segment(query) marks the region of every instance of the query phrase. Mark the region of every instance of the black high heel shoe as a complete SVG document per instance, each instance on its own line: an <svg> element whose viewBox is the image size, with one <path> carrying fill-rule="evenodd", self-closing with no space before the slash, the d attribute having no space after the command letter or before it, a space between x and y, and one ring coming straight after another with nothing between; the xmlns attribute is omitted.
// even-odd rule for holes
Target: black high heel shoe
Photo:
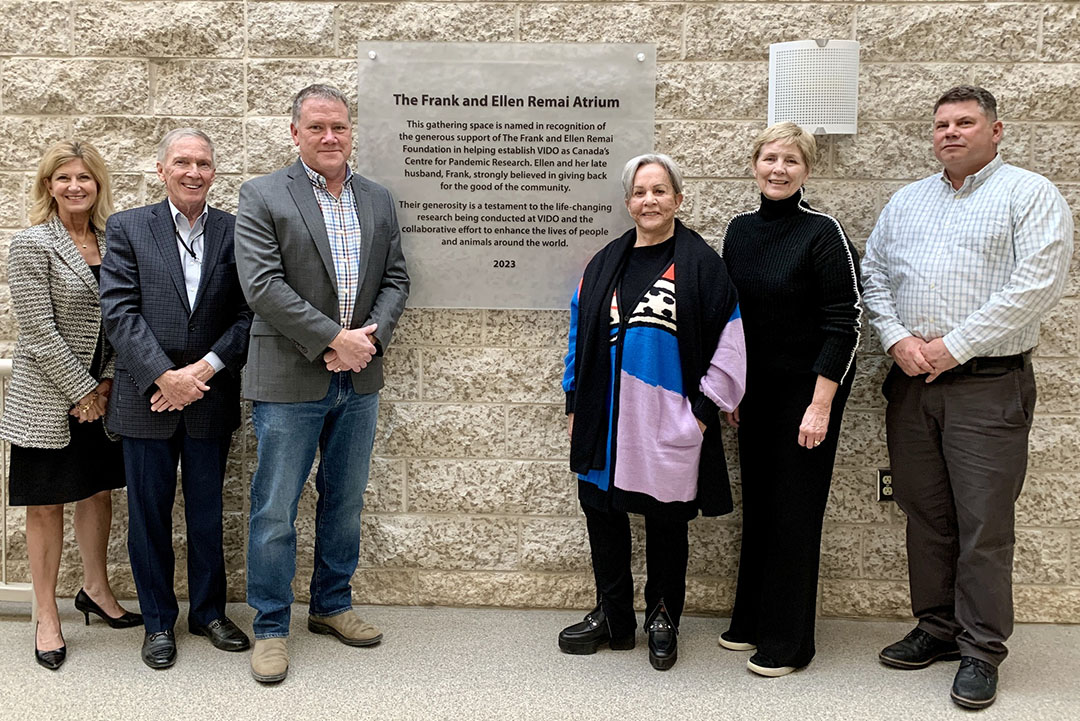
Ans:
<svg viewBox="0 0 1080 721"><path fill-rule="evenodd" d="M86 593L84 589L80 589L74 600L75 608L83 613L86 625L89 625L89 614L94 613L102 619L112 628L128 628L143 625L143 618L141 614L126 611L122 616L116 618L108 616Z"/></svg>
<svg viewBox="0 0 1080 721"><path fill-rule="evenodd" d="M36 640L37 624L35 624L35 659L38 664L47 669L52 670L57 670L62 666L66 659L66 644L57 649L44 651L39 650L36 645Z"/></svg>

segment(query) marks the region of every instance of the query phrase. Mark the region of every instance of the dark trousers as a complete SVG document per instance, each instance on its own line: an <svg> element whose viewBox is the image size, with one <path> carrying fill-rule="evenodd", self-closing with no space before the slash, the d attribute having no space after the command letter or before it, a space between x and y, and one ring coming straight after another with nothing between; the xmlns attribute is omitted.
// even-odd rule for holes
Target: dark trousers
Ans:
<svg viewBox="0 0 1080 721"><path fill-rule="evenodd" d="M741 468L743 524L737 587L730 628L732 637L756 644L760 652L780 665L805 666L814 658L816 606L822 528L843 412L850 385L841 386L834 397L826 439L812 450L798 445L799 425L812 397L816 376L808 374L802 378L753 384L740 406L739 453Z"/></svg>
<svg viewBox="0 0 1080 721"><path fill-rule="evenodd" d="M888 401L886 421L895 500L907 516L907 545L912 608L921 629L938 638L957 641L962 653L998 666L1008 653L1004 643L1013 630L1012 573L1014 546L1014 508L1026 475L1028 438L1037 395L1031 366L992 376L945 374L928 385L923 377L910 378L894 366L883 387Z"/></svg>
<svg viewBox="0 0 1080 721"><path fill-rule="evenodd" d="M631 570L631 534L628 513L616 510L601 510L584 505L599 603L608 619L609 628L613 636L631 635L636 629L633 578ZM645 588L646 623L662 602L672 623L678 627L685 601L686 573L688 558L688 521L645 515L647 580Z"/></svg>
<svg viewBox="0 0 1080 721"><path fill-rule="evenodd" d="M178 606L174 588L174 557L172 541L172 513L177 483L177 465L181 464L187 535L187 564L191 622L204 625L225 615L226 587L222 535L222 488L231 437L197 439L189 436L182 421L175 434L167 440L123 437L124 464L128 480L129 526L128 543L129 555L146 632L153 633L173 628L178 616Z"/></svg>

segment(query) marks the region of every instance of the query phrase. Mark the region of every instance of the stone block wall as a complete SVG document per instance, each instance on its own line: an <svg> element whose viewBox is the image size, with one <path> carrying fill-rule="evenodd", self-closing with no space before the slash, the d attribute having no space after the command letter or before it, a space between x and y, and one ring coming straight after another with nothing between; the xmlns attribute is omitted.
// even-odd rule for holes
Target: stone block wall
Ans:
<svg viewBox="0 0 1080 721"><path fill-rule="evenodd" d="M363 40L562 42L650 42L658 47L656 148L677 158L689 178L683 220L716 241L730 216L757 202L746 159L750 140L766 123L769 42L822 37L862 42L859 133L826 139L819 168L808 184L811 201L841 219L861 249L883 204L900 185L937 170L930 148L929 111L938 93L961 81L984 84L997 94L1005 126L1004 157L1053 178L1080 215L1080 5L1071 1L808 2L638 1L372 2L324 1L0 0L0 261L12 234L26 226L27 190L39 156L49 143L72 135L93 141L113 169L119 209L159 200L163 191L153 172L153 146L166 130L183 124L203 127L218 144L219 174L210 202L233 211L242 180L277 169L295 158L286 118L291 94L310 81L329 81L356 96L356 44ZM390 351L354 597L363 603L589 607L593 596L585 531L566 464L567 442L559 384L568 313L476 310L408 310ZM1037 362L1040 397L1031 443L1030 471L1018 511L1016 594L1018 618L1029 621L1080 622L1080 262L1074 257L1067 297L1045 321ZM889 365L872 333L866 332L843 433L823 539L820 611L831 616L907 616L903 517L893 505L874 502L876 468L887 465L880 383ZM693 522L688 602L692 611L724 614L731 608L739 539L739 514ZM249 422L235 439L226 492L226 544L232 597L243 598L247 495L255 445ZM134 596L125 548L125 495L117 492L111 554L117 586L128 597ZM299 519L298 598L305 598L313 544L314 494L307 490ZM6 287L6 262L0 262L0 341L7 355L17 332ZM13 579L27 577L21 512L9 511ZM74 542L65 549L60 591L72 596L81 582ZM180 507L175 514L178 586L184 588L184 534ZM634 570L644 571L638 523Z"/></svg>

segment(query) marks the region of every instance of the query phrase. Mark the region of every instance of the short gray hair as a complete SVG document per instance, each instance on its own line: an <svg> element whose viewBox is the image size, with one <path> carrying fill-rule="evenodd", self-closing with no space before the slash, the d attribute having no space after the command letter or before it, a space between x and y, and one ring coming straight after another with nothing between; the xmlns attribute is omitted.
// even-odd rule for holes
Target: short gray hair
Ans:
<svg viewBox="0 0 1080 721"><path fill-rule="evenodd" d="M192 137L200 139L206 143L210 151L212 164L216 166L216 162L214 145L209 136L203 131L193 128L176 128L166 133L157 146L157 162L164 164L170 147L177 141L186 137Z"/></svg>
<svg viewBox="0 0 1080 721"><path fill-rule="evenodd" d="M294 97L291 108L291 121L294 126L299 126L302 106L307 99L314 98L339 101L345 106L347 113L351 113L348 100L344 94L337 88L326 84L312 84L300 90Z"/></svg>
<svg viewBox="0 0 1080 721"><path fill-rule="evenodd" d="M625 199L629 199L632 193L634 177L639 169L643 166L651 164L657 164L664 168L670 178L674 194L679 194L683 193L683 180L681 170L671 157L665 154L651 153L637 156L628 161L624 168L622 175L622 181Z"/></svg>

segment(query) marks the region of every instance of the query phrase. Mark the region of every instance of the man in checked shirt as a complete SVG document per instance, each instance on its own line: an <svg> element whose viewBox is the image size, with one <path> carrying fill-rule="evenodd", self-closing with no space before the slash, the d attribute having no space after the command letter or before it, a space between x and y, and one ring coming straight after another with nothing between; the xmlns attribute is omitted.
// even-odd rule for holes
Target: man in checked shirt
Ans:
<svg viewBox="0 0 1080 721"><path fill-rule="evenodd" d="M878 656L885 665L905 669L923 668L938 660L961 660L950 694L957 705L977 709L991 705L996 697L997 668L1008 652L1004 643L1013 630L1012 573L1014 542L1014 507L1025 477L1028 439L1036 397L1030 354L1038 339L1040 318L1054 306L1063 292L1074 240L1070 208L1051 182L1038 174L1004 163L996 150L1004 134L993 95L982 87L960 86L947 91L934 106L933 148L945 171L905 186L890 199L870 236L862 266L869 319L894 363L882 388L888 402L886 424L896 502L906 514L910 593L917 627L902 640L883 649Z"/></svg>
<svg viewBox="0 0 1080 721"><path fill-rule="evenodd" d="M383 384L383 356L405 304L409 286L393 199L387 189L351 171L348 162L352 151L351 118L346 98L337 88L315 84L299 91L292 102L291 136L301 156L292 166L242 184L236 224L236 265L242 288L254 313L243 392L253 403L252 421L258 441L258 466L252 478L246 600L256 610L251 672L258 682L272 683L284 680L289 666L287 648L296 554L295 521L299 499L318 450L316 533L307 627L311 632L332 635L349 646L369 646L381 642L382 632L352 612L350 582L358 561L361 512L375 430L379 391Z"/></svg>

